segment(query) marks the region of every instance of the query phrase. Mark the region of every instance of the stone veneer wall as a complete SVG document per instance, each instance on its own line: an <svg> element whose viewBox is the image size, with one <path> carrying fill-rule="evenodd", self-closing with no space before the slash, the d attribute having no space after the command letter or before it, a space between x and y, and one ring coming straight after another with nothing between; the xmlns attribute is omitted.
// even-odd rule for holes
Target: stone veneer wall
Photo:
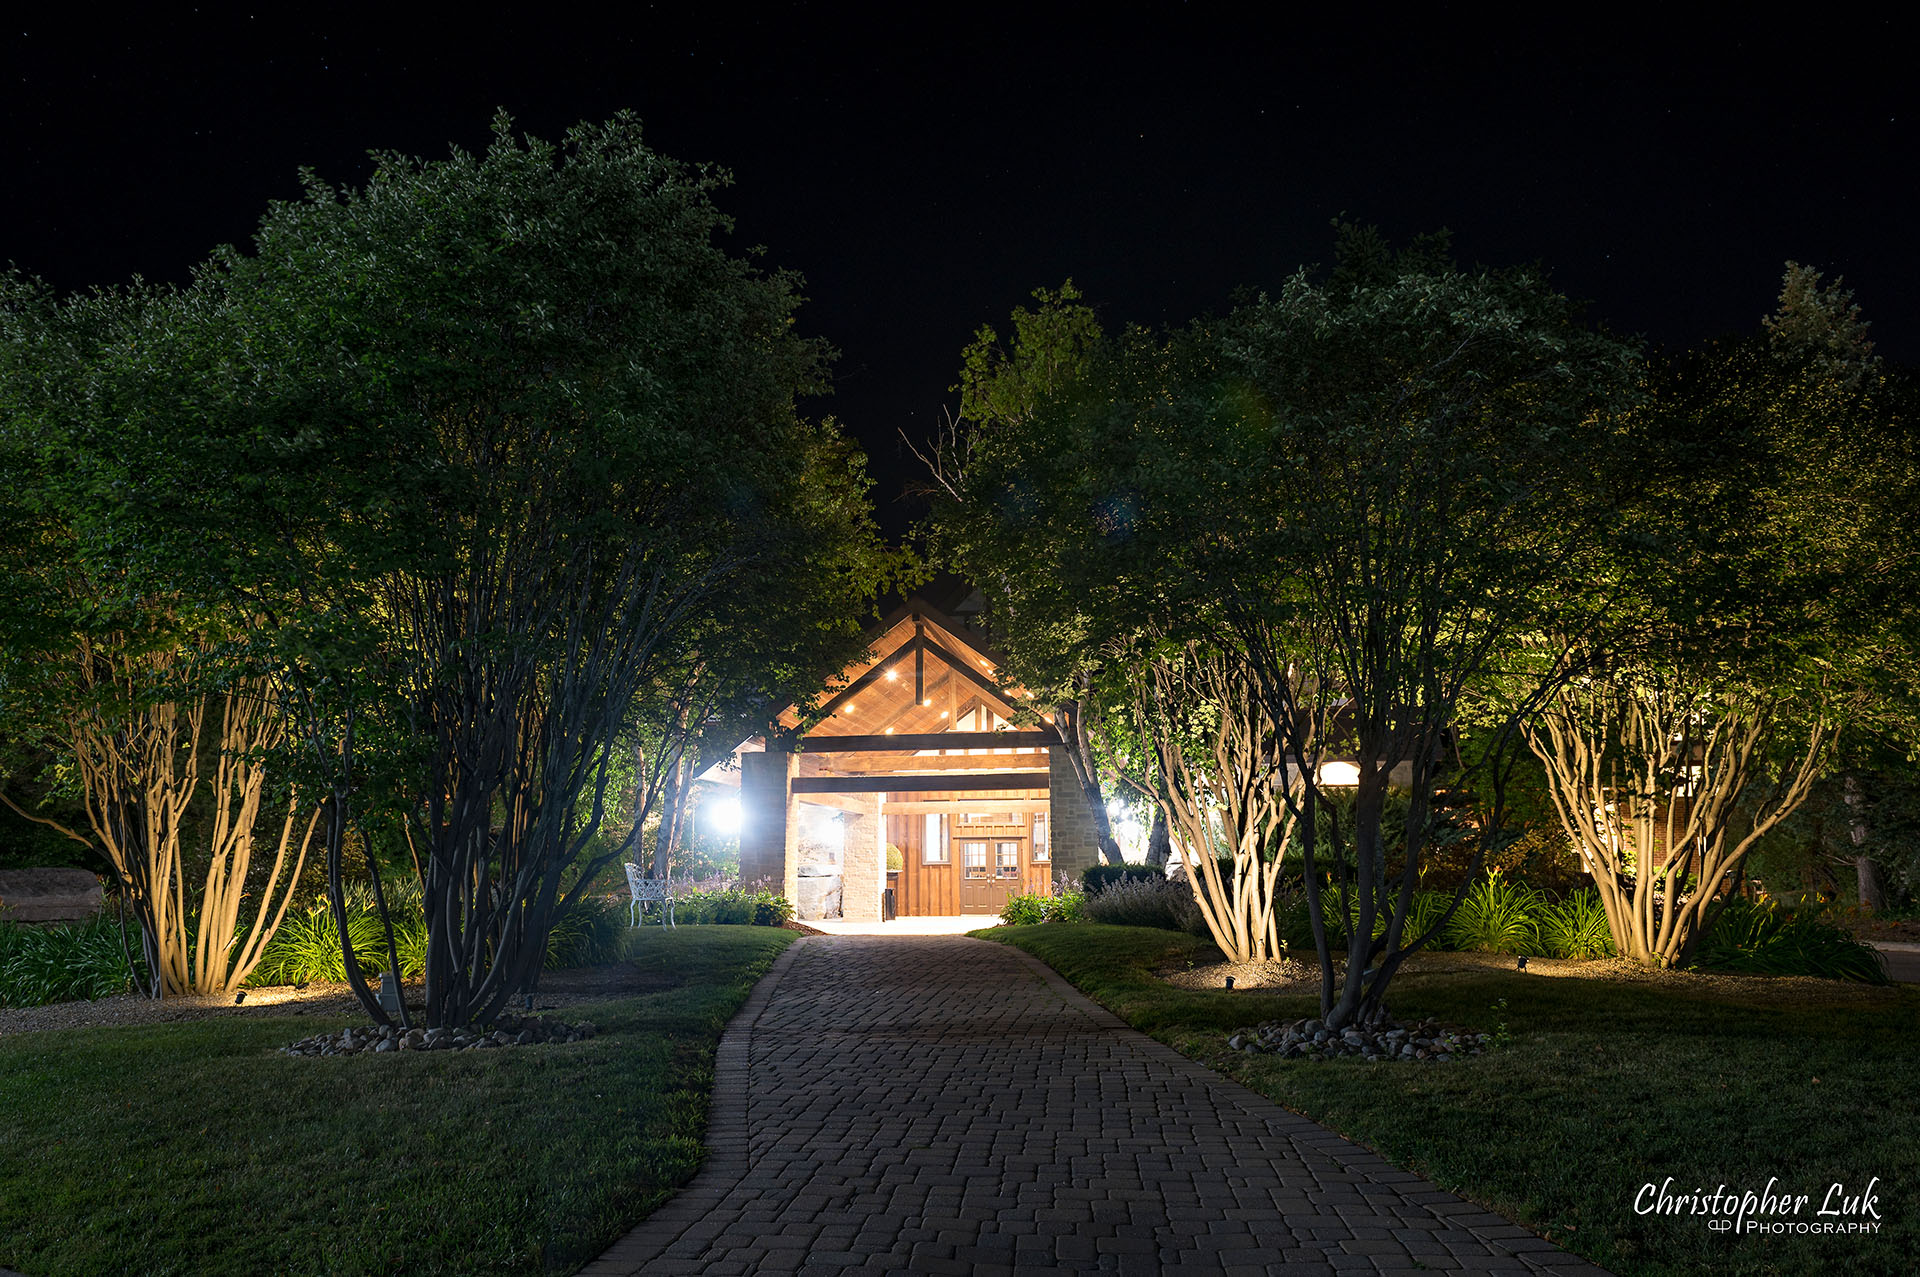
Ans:
<svg viewBox="0 0 1920 1277"><path fill-rule="evenodd" d="M857 814L849 812L843 816L844 842L842 857L842 918L851 921L879 921L881 917L881 895L886 882L883 827L878 815L879 799L877 795L864 800L872 809Z"/></svg>
<svg viewBox="0 0 1920 1277"><path fill-rule="evenodd" d="M1049 763L1050 837L1053 872L1056 877L1064 877L1077 888L1083 869L1099 862L1099 849L1092 819L1082 790L1062 747L1048 748Z"/></svg>

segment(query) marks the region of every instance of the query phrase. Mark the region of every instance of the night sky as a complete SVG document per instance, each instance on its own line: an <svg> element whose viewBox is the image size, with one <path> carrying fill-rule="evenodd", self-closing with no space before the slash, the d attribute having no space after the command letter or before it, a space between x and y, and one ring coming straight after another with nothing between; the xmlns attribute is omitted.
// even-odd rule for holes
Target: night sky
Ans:
<svg viewBox="0 0 1920 1277"><path fill-rule="evenodd" d="M1344 21L1304 20L1284 5L1256 24L1224 6L1107 6L1077 10L954 6L893 24L826 7L637 6L608 26L560 6L521 6L512 19L459 24L314 18L304 23L209 9L129 21L89 12L70 24L15 20L4 36L0 258L67 289L143 276L176 281L217 242L245 240L268 200L297 196L300 166L340 183L364 180L369 148L434 156L484 145L497 107L542 137L632 107L662 152L730 167L736 184L720 198L747 244L808 279L802 325L840 348L835 395L807 410L836 413L873 456L883 525L898 534L914 513L898 496L911 467L897 432L924 436L948 402L961 348L980 322L999 322L1036 287L1072 277L1110 325L1180 323L1328 255L1334 215L1374 222L1394 236L1447 226L1463 258L1502 265L1539 261L1604 323L1670 345L1753 328L1770 307L1789 257L1847 276L1887 357L1918 360L1914 67L1892 19L1837 25L1838 9L1775 28L1704 23L1691 28L1614 8L1588 28L1480 25L1441 7L1421 27L1397 26L1386 10L1347 8Z"/></svg>

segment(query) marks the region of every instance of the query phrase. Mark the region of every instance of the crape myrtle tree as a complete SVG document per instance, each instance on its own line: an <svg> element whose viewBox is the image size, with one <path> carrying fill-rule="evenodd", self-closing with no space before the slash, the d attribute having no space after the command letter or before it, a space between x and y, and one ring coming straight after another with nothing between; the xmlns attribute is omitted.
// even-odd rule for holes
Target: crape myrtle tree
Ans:
<svg viewBox="0 0 1920 1277"><path fill-rule="evenodd" d="M839 570L877 554L860 475L832 428L799 419L794 397L824 388L827 348L792 331L797 281L727 252L714 241L731 226L711 200L724 175L656 155L625 115L570 131L562 145L515 138L503 116L486 151L430 162L383 154L364 188L336 190L309 176L306 199L270 208L249 250L221 250L195 282L209 312L196 344L212 410L174 418L145 445L169 458L158 484L124 464L120 493L237 602L290 726L294 758L326 797L324 835L332 910L344 936L343 848L351 830L404 817L416 828L428 935L426 1013L430 1027L489 1021L514 994L532 988L554 920L579 900L627 840L603 837L617 741L695 645L731 641L706 621L726 595L761 577L818 586L824 578L855 599L871 587ZM370 1015L388 1021L353 954L344 953L349 981ZM370 856L376 902L385 893Z"/></svg>
<svg viewBox="0 0 1920 1277"><path fill-rule="evenodd" d="M311 845L320 808L295 785L270 777L269 760L284 740L284 724L261 677L230 657L231 625L215 602L182 590L152 563L123 552L128 530L84 486L98 475L82 461L106 439L137 439L154 415L177 412L187 391L154 356L169 332L191 324L191 298L139 287L58 300L34 282L13 279L0 302L0 484L6 491L4 567L9 586L0 605L0 709L9 735L34 745L46 771L75 791L87 819L70 825L0 794L16 812L94 850L112 871L120 899L137 922L142 961L128 964L148 995L228 993L246 980L284 916Z"/></svg>
<svg viewBox="0 0 1920 1277"><path fill-rule="evenodd" d="M932 511L926 527L934 555L982 589L997 640L1009 659L997 673L1006 684L1022 686L1035 697L1034 725L1054 734L1086 801L1101 858L1116 865L1124 860L1108 818L1101 776L1113 769L1102 737L1125 720L1124 697L1116 686L1104 686L1100 642L1088 629L1084 574L1078 561L1067 562L1082 538L1078 510L1058 504L1066 472L1028 473L1064 442L1046 415L1050 402L1080 386L1105 340L1096 317L1069 278L1058 290L1035 289L1036 308L1015 307L1008 340L984 324L962 353L959 410L929 451L907 440L927 469Z"/></svg>
<svg viewBox="0 0 1920 1277"><path fill-rule="evenodd" d="M805 480L787 492L788 520L801 534L786 549L712 599L670 659L661 662L637 700L630 737L635 778L627 822L625 858L644 865L653 877L667 877L691 822L694 781L711 767L727 759L743 737L758 729L779 705L805 703L862 652L865 640L861 623L880 593L914 585L919 569L913 555L881 549L871 524L864 457L829 421L803 436Z"/></svg>
<svg viewBox="0 0 1920 1277"><path fill-rule="evenodd" d="M1373 231L1343 226L1333 271L1322 281L1304 272L1210 327L1217 360L1209 392L1239 439L1260 445L1209 504L1234 511L1229 536L1212 535L1199 569L1219 595L1219 626L1244 646L1299 772L1297 831L1329 1026L1384 1021L1386 991L1400 966L1448 921L1466 883L1438 922L1416 935L1410 922L1424 854L1441 827L1434 802L1443 785L1483 796L1469 879L1505 836L1502 786L1519 744L1517 726L1566 670L1564 662L1517 697L1508 716L1487 725L1489 744L1468 774L1441 775L1447 734L1513 637L1543 628L1589 635L1606 611L1585 587L1587 565L1608 539L1613 514L1624 499L1621 426L1611 407L1634 382L1634 348L1582 325L1575 307L1532 270L1460 269L1441 235L1394 252ZM1321 894L1322 814L1331 814L1324 760L1333 746L1349 751L1357 775L1349 821L1325 823L1336 871L1351 863L1352 924L1342 970L1333 960ZM1396 771L1407 795L1399 870L1390 876L1382 823Z"/></svg>
<svg viewBox="0 0 1920 1277"><path fill-rule="evenodd" d="M1580 674L1560 683L1526 734L1546 768L1556 810L1606 909L1616 948L1625 956L1650 965L1680 965L1742 880L1745 859L1758 842L1805 803L1844 734L1885 744L1911 734L1913 605L1918 557L1910 515L1920 497L1910 426L1897 409L1897 389L1871 356L1857 309L1838 286L1822 288L1817 273L1789 263L1778 313L1767 321L1768 338L1726 343L1664 362L1644 411L1689 459L1644 495L1662 514L1657 557L1636 556L1616 606L1635 615L1637 634L1606 653L1590 653Z"/></svg>
<svg viewBox="0 0 1920 1277"><path fill-rule="evenodd" d="M1440 775L1445 733L1513 638L1547 626L1585 635L1605 617L1585 574L1624 498L1621 423L1607 406L1634 385L1634 348L1581 325L1575 307L1531 271L1464 270L1438 237L1395 253L1371 231L1342 227L1335 269L1323 279L1301 271L1280 290L1155 343L1135 334L1068 392L1051 395L1026 431L980 434L971 459L976 498L1010 548L1044 547L1004 561L1069 565L1082 589L1059 607L1055 650L1140 627L1194 642L1235 663L1234 695L1259 698L1258 718L1277 743L1260 754L1301 851L1322 977L1323 1012L1331 1026L1384 1020L1384 994L1402 962L1433 936L1407 929L1441 785L1486 789L1475 867L1503 833L1499 789L1519 746L1517 723L1550 687L1549 672L1495 725L1473 776ZM1354 911L1353 942L1337 967L1319 896L1327 873L1352 873L1341 894ZM1401 864L1390 878L1381 824L1396 770L1408 791ZM1359 773L1346 823L1335 821L1322 766L1338 754ZM1206 854L1174 809L1167 815L1185 855Z"/></svg>

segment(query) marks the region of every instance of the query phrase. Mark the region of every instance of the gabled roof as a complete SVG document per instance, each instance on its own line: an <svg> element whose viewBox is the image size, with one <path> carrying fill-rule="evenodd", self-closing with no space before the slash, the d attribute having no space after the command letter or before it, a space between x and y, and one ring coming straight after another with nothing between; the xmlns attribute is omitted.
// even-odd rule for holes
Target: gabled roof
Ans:
<svg viewBox="0 0 1920 1277"><path fill-rule="evenodd" d="M960 718L982 705L999 718L1010 717L1025 696L1020 689L1001 689L994 678L1001 658L983 633L915 594L886 618L872 633L866 655L845 668L832 686L805 708L812 714L826 715L805 735L919 734L947 730ZM802 721L801 706L790 705L779 713L776 721L792 730Z"/></svg>

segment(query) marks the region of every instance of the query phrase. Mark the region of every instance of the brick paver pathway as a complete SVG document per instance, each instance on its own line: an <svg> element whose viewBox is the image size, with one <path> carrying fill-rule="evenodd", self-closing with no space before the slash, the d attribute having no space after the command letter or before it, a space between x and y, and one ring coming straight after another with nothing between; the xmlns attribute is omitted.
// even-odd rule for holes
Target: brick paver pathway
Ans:
<svg viewBox="0 0 1920 1277"><path fill-rule="evenodd" d="M1124 1025L1037 962L1010 947L958 937L808 937L789 947L732 1024L720 1046L707 1162L689 1187L585 1270L587 1274L895 1273L1015 1274L1046 1269L1135 1273L1310 1273L1420 1270L1605 1277L1601 1270L1227 1080Z"/></svg>

